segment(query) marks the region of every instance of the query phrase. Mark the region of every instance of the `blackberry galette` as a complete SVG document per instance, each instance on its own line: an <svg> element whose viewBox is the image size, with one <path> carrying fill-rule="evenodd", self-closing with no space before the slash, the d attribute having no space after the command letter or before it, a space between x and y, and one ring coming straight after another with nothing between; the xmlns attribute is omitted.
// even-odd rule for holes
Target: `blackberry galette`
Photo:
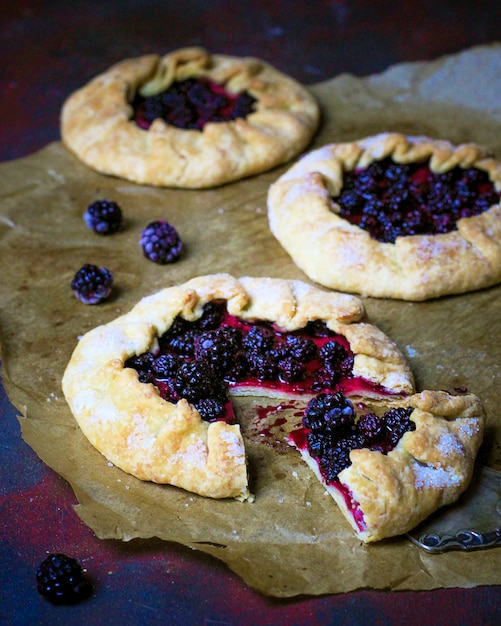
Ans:
<svg viewBox="0 0 501 626"><path fill-rule="evenodd" d="M142 479L174 484L199 494L214 497L248 497L245 449L239 425L234 422L230 396L248 394L282 397L312 396L323 390L343 390L346 394L362 393L376 396L413 392L412 375L405 359L395 344L374 326L362 320L364 310L361 301L353 296L323 291L301 282L278 279L245 277L238 279L225 274L196 277L180 286L169 287L141 300L129 313L84 335L78 344L63 377L63 389L74 415L91 443L116 465Z"/></svg>
<svg viewBox="0 0 501 626"><path fill-rule="evenodd" d="M483 147L472 144L453 145L447 141L392 133L383 133L353 142L327 145L304 156L271 186L268 197L269 221L272 232L297 265L313 280L327 287L374 297L384 297L420 301L449 294L462 293L493 285L501 281L501 166Z"/></svg>
<svg viewBox="0 0 501 626"><path fill-rule="evenodd" d="M471 476L472 462L482 434L483 418L473 396L444 400L426 419L416 418L420 395L415 395L412 375L406 360L394 342L366 320L362 302L355 296L322 290L300 281L215 274L197 277L181 285L170 287L142 299L130 312L82 336L63 376L63 390L72 412L87 438L111 463L142 480L173 485L206 497L251 500L244 435L235 417L234 404L238 395L263 396L276 399L295 398L308 403L302 427L293 429L290 439L307 459L311 459L329 490L333 481L347 503L359 497L355 486L341 487L341 476L359 466L354 457L365 449L379 469L395 459L402 447L421 469L421 476L433 476L437 466L448 472L449 462L455 470L449 482L433 496L437 507L465 488ZM379 532L358 534L365 541L405 531L393 519ZM356 515L360 525L372 523L370 510L365 521L365 502L360 497ZM443 420L451 423L439 441L433 434ZM456 465L461 445L465 451L462 475ZM462 419L464 402L472 404L467 421ZM326 442L336 428L340 445ZM362 418L354 417L362 405L371 407ZM389 407L385 417L376 412L382 404ZM430 502L429 485L424 486L423 497ZM425 391L426 402L439 397ZM414 494L413 507L422 494ZM419 510L431 512L429 503Z"/></svg>
<svg viewBox="0 0 501 626"><path fill-rule="evenodd" d="M319 108L313 96L300 84L259 59L212 55L202 48L181 48L162 57L153 54L121 61L69 96L63 105L61 117L61 133L64 144L86 164L101 173L118 176L138 183L159 186L194 188L212 187L265 171L294 157L307 146L318 126Z"/></svg>

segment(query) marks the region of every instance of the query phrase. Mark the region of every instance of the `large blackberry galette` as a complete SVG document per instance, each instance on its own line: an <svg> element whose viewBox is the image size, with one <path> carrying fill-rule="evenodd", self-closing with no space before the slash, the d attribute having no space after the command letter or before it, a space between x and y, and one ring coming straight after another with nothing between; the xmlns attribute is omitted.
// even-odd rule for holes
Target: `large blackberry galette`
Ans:
<svg viewBox="0 0 501 626"><path fill-rule="evenodd" d="M303 86L259 59L212 55L203 49L194 47L177 50L164 56L150 55L121 61L69 96L62 108L61 131L63 143L86 164L102 173L118 176L138 183L159 186L194 188L212 187L265 171L294 157L307 146L318 126L319 108L312 95Z"/></svg>
<svg viewBox="0 0 501 626"><path fill-rule="evenodd" d="M230 395L253 394L279 397L305 395L309 397L320 391L341 389L348 394L366 392L376 397L413 392L412 376L405 359L394 343L374 326L361 320L365 312L359 299L349 295L325 292L301 282L275 279L245 277L237 279L225 274L197 277L182 285L168 288L143 299L127 314L86 334L79 342L64 375L63 388L69 404L84 433L95 447L117 466L142 479L173 484L202 495L214 497L248 497L245 449L239 425L234 423Z"/></svg>
<svg viewBox="0 0 501 626"><path fill-rule="evenodd" d="M448 141L406 136L398 133L384 133L352 142L327 145L304 156L271 186L268 196L269 223L272 232L294 261L311 279L326 287L368 296L420 301L449 294L462 293L493 285L501 281L501 165L481 146L470 144L454 146Z"/></svg>
<svg viewBox="0 0 501 626"><path fill-rule="evenodd" d="M325 291L299 281L218 274L198 277L142 299L130 312L83 335L74 352L63 377L63 390L75 418L91 443L112 463L139 479L168 484L208 497L251 500L245 441L233 409L236 396L247 395L303 400L307 406L302 426L292 425L291 441L303 454L330 490L332 485L355 514L359 535L365 542L400 532L409 522L417 523L418 513L406 513L399 496L388 490L389 498L397 498L397 508L387 523L376 517L362 496L369 489L344 480L345 473L359 472L358 455L369 454L374 475L382 471L379 482L406 481L410 471L405 464L395 464L404 451L423 478L408 506L417 507L421 496L427 501L417 509L426 514L464 489L471 477L472 463L482 434L483 416L472 395L450 400L446 394L414 395L413 378L404 356L387 336L366 320L363 305L356 296ZM426 481L446 473L449 480L431 487ZM383 416L375 412L382 405L391 409ZM431 415L417 419L425 404ZM355 418L355 412L370 406L363 417ZM365 528L376 523L378 530L365 532ZM402 467L402 478L390 475ZM404 521L396 522L394 516L404 517Z"/></svg>

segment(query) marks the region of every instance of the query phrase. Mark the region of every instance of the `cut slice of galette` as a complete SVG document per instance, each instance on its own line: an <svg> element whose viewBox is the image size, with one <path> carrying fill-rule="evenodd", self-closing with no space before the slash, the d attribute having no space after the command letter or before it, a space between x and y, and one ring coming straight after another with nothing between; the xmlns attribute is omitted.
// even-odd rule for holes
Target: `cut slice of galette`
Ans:
<svg viewBox="0 0 501 626"><path fill-rule="evenodd" d="M304 156L271 186L268 195L268 212L271 231L297 265L314 281L329 288L371 296L420 301L448 294L462 293L493 285L501 281L501 164L489 155L487 149L474 144L452 145L449 141L407 136L399 133L384 133L355 141L327 145Z"/></svg>
<svg viewBox="0 0 501 626"><path fill-rule="evenodd" d="M483 438L485 416L481 401L473 394L457 395L427 390L393 402L375 404L368 400L354 404L341 393L321 394L310 401L305 410L302 426L291 432L289 439L339 506L359 538L367 543L406 533L440 507L455 502L471 481L476 455Z"/></svg>
<svg viewBox="0 0 501 626"><path fill-rule="evenodd" d="M162 57L152 54L119 62L70 95L63 105L61 115L61 132L63 143L84 163L102 173L118 176L138 183L159 186L198 188L212 187L262 172L291 159L306 147L316 130L319 122L319 109L315 99L306 88L262 60L211 54L203 48L191 47L174 51Z"/></svg>
<svg viewBox="0 0 501 626"><path fill-rule="evenodd" d="M321 392L342 392L348 396L382 398L408 395L414 391L412 374L402 352L384 333L364 319L365 311L358 297L323 290L299 281L250 277L236 278L224 273L197 277L181 285L169 287L142 299L130 312L85 334L78 343L63 376L63 391L71 409L85 436L110 462L142 480L174 485L201 495L216 498L250 499L245 446L239 424L235 423L231 396L248 394L276 397L303 397L307 400Z"/></svg>

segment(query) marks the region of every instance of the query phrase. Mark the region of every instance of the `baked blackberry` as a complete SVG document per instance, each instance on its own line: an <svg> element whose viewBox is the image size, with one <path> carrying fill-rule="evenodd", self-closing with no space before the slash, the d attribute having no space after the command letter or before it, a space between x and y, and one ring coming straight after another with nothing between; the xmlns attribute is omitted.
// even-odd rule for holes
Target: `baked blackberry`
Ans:
<svg viewBox="0 0 501 626"><path fill-rule="evenodd" d="M212 330L218 328L223 321L226 310L226 301L209 301L203 307L202 314L199 319L195 323L196 327L205 330Z"/></svg>
<svg viewBox="0 0 501 626"><path fill-rule="evenodd" d="M194 403L195 407L204 421L212 422L224 417L225 410L225 406L224 402L216 398L203 398Z"/></svg>
<svg viewBox="0 0 501 626"><path fill-rule="evenodd" d="M144 256L151 261L158 264L165 264L175 262L180 256L183 249L183 243L175 227L165 220L158 220L151 223L142 231L139 242L143 250Z"/></svg>
<svg viewBox="0 0 501 626"><path fill-rule="evenodd" d="M354 361L353 356L342 345L335 341L329 341L322 346L319 351L319 357L322 362L323 368L326 372L339 374L346 376L350 374L352 370Z"/></svg>
<svg viewBox="0 0 501 626"><path fill-rule="evenodd" d="M243 346L246 352L253 353L262 353L271 350L274 345L275 339L275 335L271 327L263 324L264 325L253 325L248 331L243 338Z"/></svg>
<svg viewBox="0 0 501 626"><path fill-rule="evenodd" d="M82 569L79 563L75 559L63 554L55 553L44 559L37 569L36 574L36 580L38 592L48 600L54 604L74 604L88 598L92 591L92 585L89 580L85 577Z"/></svg>
<svg viewBox="0 0 501 626"><path fill-rule="evenodd" d="M195 359L208 361L213 369L221 373L228 371L232 366L239 348L239 335L237 329L227 328L222 328L203 332L196 338L194 350L194 355Z"/></svg>
<svg viewBox="0 0 501 626"><path fill-rule="evenodd" d="M262 381L275 379L278 372L278 365L274 358L272 353L258 352L250 352L245 354L248 366L248 371L250 375Z"/></svg>
<svg viewBox="0 0 501 626"><path fill-rule="evenodd" d="M153 372L156 377L163 378L167 378L171 376L175 375L180 365L180 361L179 357L171 353L165 353L167 354L162 354L155 359L152 365Z"/></svg>
<svg viewBox="0 0 501 626"><path fill-rule="evenodd" d="M113 283L113 277L110 271L103 267L100 268L92 264L84 264L81 269L77 271L71 283L71 288L79 299L85 304L97 304L110 295Z"/></svg>
<svg viewBox="0 0 501 626"><path fill-rule="evenodd" d="M123 220L122 212L120 206L115 202L105 199L98 200L89 205L86 210L83 217L85 223L88 228L101 235L110 235L116 233L122 228Z"/></svg>
<svg viewBox="0 0 501 626"><path fill-rule="evenodd" d="M427 163L395 164L390 157L371 163L367 168L344 173L341 193L335 199L340 207L340 216L364 229L375 239L381 242L394 243L397 237L424 234L444 234L457 229L457 220L477 215L499 202L500 196L485 171L474 168L465 169L456 167L444 173L434 173Z"/></svg>
<svg viewBox="0 0 501 626"><path fill-rule="evenodd" d="M248 376L249 372L249 368L247 360L244 353L237 353L230 369L226 372L224 376L224 380L229 383L236 383L243 380Z"/></svg>
<svg viewBox="0 0 501 626"><path fill-rule="evenodd" d="M333 331L331 331L323 320L314 320L308 322L305 328L306 333L310 336L314 338L327 337L334 335Z"/></svg>
<svg viewBox="0 0 501 626"><path fill-rule="evenodd" d="M317 356L317 348L313 340L306 337L300 337L296 335L286 335L284 339L280 342L279 349L279 354L285 358L290 357L304 364L313 359Z"/></svg>
<svg viewBox="0 0 501 626"><path fill-rule="evenodd" d="M392 445L396 445L405 432L411 431L415 430L416 426L414 422L409 418L412 412L412 408L399 407L390 409L383 417L385 422L386 427L389 432L389 438Z"/></svg>
<svg viewBox="0 0 501 626"><path fill-rule="evenodd" d="M138 378L140 382L152 382L154 376L153 371L155 360L154 355L149 352L147 352L140 355L134 355L125 361L124 366L134 369L138 374Z"/></svg>
<svg viewBox="0 0 501 626"><path fill-rule="evenodd" d="M304 427L314 430L332 430L354 425L355 414L355 410L352 402L341 393L321 393L310 400L305 410L302 422Z"/></svg>
<svg viewBox="0 0 501 626"><path fill-rule="evenodd" d="M207 122L226 122L239 118L247 117L254 109L256 101L249 93L232 94L226 91L224 86L202 77L198 77L174 82L163 92L145 98L138 95L133 102L134 114L134 120L142 129L148 129L154 120L160 118L169 124L181 129L202 131Z"/></svg>
<svg viewBox="0 0 501 626"><path fill-rule="evenodd" d="M191 328L182 333L177 333L173 334L169 333L165 333L162 339L162 348L166 348L172 350L178 354L185 357L193 357L194 355L196 342L201 333L198 329Z"/></svg>
<svg viewBox="0 0 501 626"><path fill-rule="evenodd" d="M292 357L289 357L278 361L278 374L281 380L290 383L296 382L304 378L306 367L303 362Z"/></svg>
<svg viewBox="0 0 501 626"><path fill-rule="evenodd" d="M206 361L190 361L182 364L177 372L174 384L177 393L182 397L193 403L206 398L212 398L221 399L226 398L226 390L223 382L218 377L214 371Z"/></svg>
<svg viewBox="0 0 501 626"><path fill-rule="evenodd" d="M384 420L380 417L373 413L368 413L361 416L357 423L357 430L366 442L372 442L380 438L386 431Z"/></svg>

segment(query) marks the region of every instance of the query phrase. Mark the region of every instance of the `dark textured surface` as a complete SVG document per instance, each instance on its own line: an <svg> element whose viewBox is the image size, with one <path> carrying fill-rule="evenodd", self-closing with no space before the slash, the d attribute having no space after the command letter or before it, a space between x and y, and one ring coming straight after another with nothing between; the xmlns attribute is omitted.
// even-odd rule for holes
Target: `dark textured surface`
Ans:
<svg viewBox="0 0 501 626"><path fill-rule="evenodd" d="M184 45L202 44L210 50L228 54L260 56L306 84L318 83L345 71L364 76L403 61L426 60L500 38L501 11L499 2L435 1L386 2L308 1L295 2L163 1L83 2L4 0L0 8L0 63L1 161L22 157L59 138L58 115L65 96L118 59L150 52L166 52ZM179 546L156 541L99 541L74 513L75 497L66 482L45 466L22 440L15 412L2 391L0 398L1 439L0 518L0 622L7 624L116 624L122 622L130 624L369 624L499 624L501 592L499 587L398 593L362 591L341 596L274 601L259 596L219 562ZM51 551L67 552L81 561L96 585L91 600L73 607L53 607L36 593L35 567Z"/></svg>

